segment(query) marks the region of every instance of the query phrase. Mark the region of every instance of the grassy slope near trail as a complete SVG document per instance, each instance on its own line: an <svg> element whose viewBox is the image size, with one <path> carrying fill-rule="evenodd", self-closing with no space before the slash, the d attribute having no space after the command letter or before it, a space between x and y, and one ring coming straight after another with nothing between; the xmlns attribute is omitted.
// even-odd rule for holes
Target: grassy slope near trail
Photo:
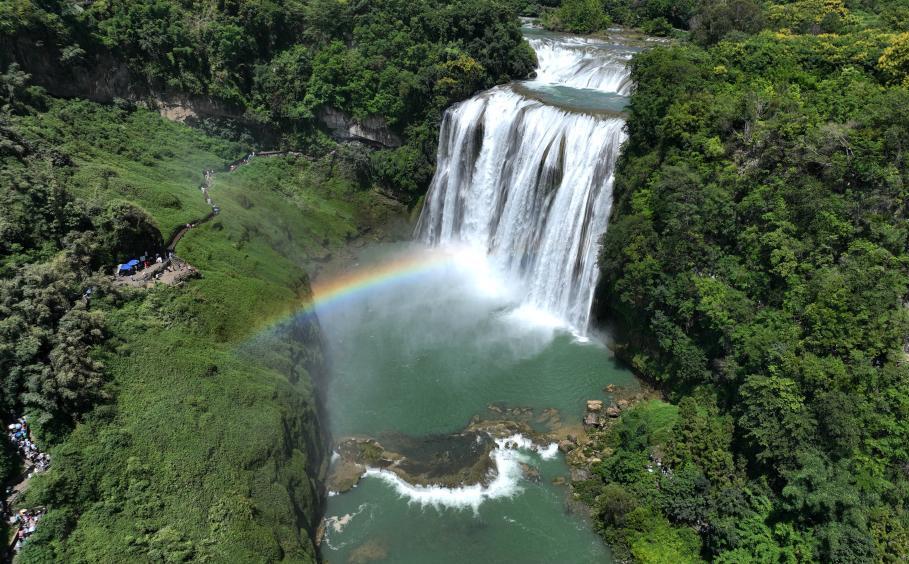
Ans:
<svg viewBox="0 0 909 564"><path fill-rule="evenodd" d="M125 304L95 303L108 311L112 348L103 359L111 378L116 401L93 411L53 452L53 470L33 481L27 503L48 505L50 512L21 555L22 561L110 562L128 560L311 561L315 552L306 530L314 527L319 499L313 479L323 468L325 451L308 370L320 366L317 328L304 320L289 328L265 331L271 322L284 317L309 296L305 260L324 255L354 232L362 218L355 209L371 199L322 163L263 158L232 174L218 174L211 194L223 211L216 219L191 231L179 244L177 252L201 270L204 276L180 288L163 287L133 292ZM73 179L80 196L104 201L126 199L145 208L164 232L207 209L198 187L204 167L218 167L241 149L143 111L131 112L76 101L54 103L48 112L24 119L21 125L36 137L72 156L78 168Z"/></svg>

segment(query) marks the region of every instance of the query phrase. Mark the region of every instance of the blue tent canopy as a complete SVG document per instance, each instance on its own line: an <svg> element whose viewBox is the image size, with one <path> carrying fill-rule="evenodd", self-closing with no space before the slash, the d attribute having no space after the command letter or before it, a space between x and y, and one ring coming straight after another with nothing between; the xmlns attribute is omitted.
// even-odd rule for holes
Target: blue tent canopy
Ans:
<svg viewBox="0 0 909 564"><path fill-rule="evenodd" d="M125 263L119 265L118 270L121 271L126 271L131 269L139 264L139 260L133 259Z"/></svg>

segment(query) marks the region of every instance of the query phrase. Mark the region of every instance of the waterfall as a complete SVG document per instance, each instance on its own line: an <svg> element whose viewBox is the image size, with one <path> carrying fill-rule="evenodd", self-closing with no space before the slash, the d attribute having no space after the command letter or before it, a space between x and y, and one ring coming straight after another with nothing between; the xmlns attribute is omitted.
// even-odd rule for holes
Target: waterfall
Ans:
<svg viewBox="0 0 909 564"><path fill-rule="evenodd" d="M539 66L536 81L545 83L558 84L580 88L588 88L626 95L630 93L631 84L626 66L632 55L633 51L596 41L571 37L566 38L534 37L527 39L537 55Z"/></svg>
<svg viewBox="0 0 909 564"><path fill-rule="evenodd" d="M580 331L586 330L598 272L596 262L599 239L606 230L611 207L614 165L624 138L624 121L618 116L593 115L545 103L516 92L511 86L501 86L480 94L447 110L440 133L436 170L415 232L418 238L432 245L461 244L479 248L523 282L524 302L556 315ZM574 88L587 87L616 92L627 87L627 73L621 58L602 48L573 38L548 39L531 39L541 65L536 80L524 85L558 84Z"/></svg>

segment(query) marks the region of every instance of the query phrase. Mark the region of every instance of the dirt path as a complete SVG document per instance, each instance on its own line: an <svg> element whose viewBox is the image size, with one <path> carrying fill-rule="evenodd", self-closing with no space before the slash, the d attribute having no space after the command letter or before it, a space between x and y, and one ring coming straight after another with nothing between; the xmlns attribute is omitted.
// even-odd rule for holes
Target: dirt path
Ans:
<svg viewBox="0 0 909 564"><path fill-rule="evenodd" d="M214 169L208 169L203 172L203 181L199 188L206 202L210 206L212 211L204 217L175 228L165 247L169 253L174 252L177 244L189 230L210 220L220 212L220 208L214 203L209 191L213 184L215 175ZM249 163L255 158L295 156L296 157L303 156L303 153L295 151L265 151L263 152L253 152L240 159L228 164L224 171L228 174Z"/></svg>

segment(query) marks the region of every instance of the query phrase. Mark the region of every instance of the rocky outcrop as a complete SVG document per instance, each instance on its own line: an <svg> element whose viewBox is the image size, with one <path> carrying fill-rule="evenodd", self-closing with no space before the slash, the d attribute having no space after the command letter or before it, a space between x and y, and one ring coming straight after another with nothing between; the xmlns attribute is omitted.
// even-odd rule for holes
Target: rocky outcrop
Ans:
<svg viewBox="0 0 909 564"><path fill-rule="evenodd" d="M167 119L195 126L206 120L221 122L228 120L252 134L261 144L271 144L277 136L273 128L248 117L242 109L209 96L189 94L149 83L145 78L131 71L125 63L113 54L104 52L80 57L71 61L61 61L61 54L53 45L53 39L25 36L4 40L0 37L0 63L15 61L30 75L30 83L40 86L53 96L65 98L82 98L101 103L111 103L120 100L157 111Z"/></svg>
<svg viewBox="0 0 909 564"><path fill-rule="evenodd" d="M399 434L383 436L381 444L377 439L365 437L353 437L342 440L336 446L337 458L333 464L328 480L328 487L335 492L347 491L357 483L367 467L383 469L392 472L408 483L416 485L438 485L453 487L469 484L484 483L489 477L494 465L489 455L495 445L490 436L484 431L468 430L462 433L422 437L411 437Z"/></svg>
<svg viewBox="0 0 909 564"><path fill-rule="evenodd" d="M335 140L342 142L356 141L379 147L392 148L401 146L402 140L393 132L389 128L384 119L378 116L371 116L362 120L355 119L341 111L327 106L321 108L316 115Z"/></svg>

